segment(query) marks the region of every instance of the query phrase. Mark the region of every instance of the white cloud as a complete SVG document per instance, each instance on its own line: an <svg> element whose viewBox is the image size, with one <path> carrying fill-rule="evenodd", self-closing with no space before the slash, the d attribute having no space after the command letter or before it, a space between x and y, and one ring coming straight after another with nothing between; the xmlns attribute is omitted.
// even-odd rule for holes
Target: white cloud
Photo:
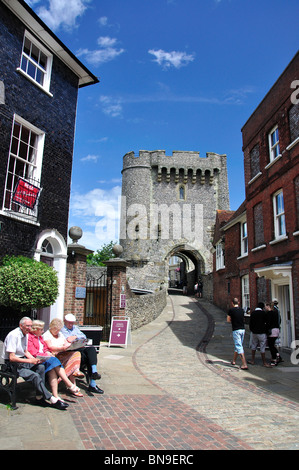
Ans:
<svg viewBox="0 0 299 470"><path fill-rule="evenodd" d="M119 237L120 198L121 194L121 186L118 185L106 190L98 188L92 190L84 194L75 191L71 194L70 209L70 215L69 226L80 226L83 231L83 236L79 243L92 250L98 250L102 245L113 241L117 241Z"/></svg>
<svg viewBox="0 0 299 470"><path fill-rule="evenodd" d="M176 51L166 52L161 49L157 50L152 49L148 51L148 52L156 57L155 61L164 68L167 69L171 67L179 68L187 65L194 60L194 54L189 54L189 55L184 52Z"/></svg>
<svg viewBox="0 0 299 470"><path fill-rule="evenodd" d="M56 30L60 27L64 27L66 29L73 29L76 25L77 18L83 15L87 8L87 7L91 0L48 0L48 7L42 6L39 7L35 10L40 17L52 30ZM32 7L38 4L40 0L31 0L27 3Z"/></svg>
<svg viewBox="0 0 299 470"><path fill-rule="evenodd" d="M104 37L99 37L97 42L100 47L101 48L93 50L85 49L80 49L77 53L77 57L84 56L85 60L95 66L108 62L114 59L126 51L122 48L115 47L117 42L116 38L111 38L108 36Z"/></svg>
<svg viewBox="0 0 299 470"><path fill-rule="evenodd" d="M99 157L98 155L90 155L90 154L85 157L81 158L80 161L90 161L96 163L98 161Z"/></svg>
<svg viewBox="0 0 299 470"><path fill-rule="evenodd" d="M106 26L108 23L108 18L105 16L101 17L98 19L99 24L102 26Z"/></svg>
<svg viewBox="0 0 299 470"><path fill-rule="evenodd" d="M119 99L106 96L104 96L104 95L100 97L100 102L102 105L103 112L108 115L112 117L121 117L122 115L123 108L122 107L121 100Z"/></svg>

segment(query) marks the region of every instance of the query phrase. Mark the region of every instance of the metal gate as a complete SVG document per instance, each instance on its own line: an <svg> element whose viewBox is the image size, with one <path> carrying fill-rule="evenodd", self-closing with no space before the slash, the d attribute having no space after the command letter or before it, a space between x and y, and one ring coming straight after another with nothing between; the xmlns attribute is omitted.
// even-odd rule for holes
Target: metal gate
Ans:
<svg viewBox="0 0 299 470"><path fill-rule="evenodd" d="M87 274L86 283L86 295L84 313L84 325L91 326L103 326L102 338L104 341L108 339L111 321L111 314L110 307L111 303L109 300L109 291L108 287L107 270L95 277L90 274Z"/></svg>

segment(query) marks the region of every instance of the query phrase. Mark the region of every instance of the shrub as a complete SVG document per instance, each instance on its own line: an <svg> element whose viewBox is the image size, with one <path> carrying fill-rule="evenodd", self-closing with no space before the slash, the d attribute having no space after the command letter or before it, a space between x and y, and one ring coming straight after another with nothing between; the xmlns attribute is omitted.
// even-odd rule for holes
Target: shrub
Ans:
<svg viewBox="0 0 299 470"><path fill-rule="evenodd" d="M48 307L54 303L58 295L58 281L57 274L53 268L42 262L38 262L32 259L21 256L13 257L6 256L3 260L0 269L0 305L12 308L24 312L34 309L38 309Z"/></svg>

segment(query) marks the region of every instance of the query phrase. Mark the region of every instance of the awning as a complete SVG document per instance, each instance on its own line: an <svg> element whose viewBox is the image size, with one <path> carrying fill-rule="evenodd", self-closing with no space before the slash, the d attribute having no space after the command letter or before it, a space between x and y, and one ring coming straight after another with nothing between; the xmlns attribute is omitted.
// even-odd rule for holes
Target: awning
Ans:
<svg viewBox="0 0 299 470"><path fill-rule="evenodd" d="M275 280L281 280L284 278L291 278L292 268L292 262L291 262L283 264L279 264L257 268L253 271L259 276L257 277L265 277L266 279Z"/></svg>

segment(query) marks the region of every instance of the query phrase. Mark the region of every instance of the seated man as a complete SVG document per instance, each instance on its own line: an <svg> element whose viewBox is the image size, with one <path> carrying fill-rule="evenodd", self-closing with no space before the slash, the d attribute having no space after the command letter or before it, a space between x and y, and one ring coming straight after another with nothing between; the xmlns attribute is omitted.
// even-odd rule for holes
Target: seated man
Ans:
<svg viewBox="0 0 299 470"><path fill-rule="evenodd" d="M88 389L89 392L102 394L105 392L96 385L95 380L102 378L97 371L97 354L96 350L93 346L89 346L78 349L81 353L81 361L86 362L87 365L90 382ZM64 325L61 330L62 333L70 343L79 339L86 339L86 335L75 325L76 321L76 317L71 314L66 314L64 321Z"/></svg>
<svg viewBox="0 0 299 470"><path fill-rule="evenodd" d="M48 390L45 385L45 369L44 365L41 361L30 354L27 349L28 339L28 335L31 330L32 325L32 321L29 317L24 317L20 320L19 327L10 332L5 339L3 346L3 359L7 362L9 361L17 364L17 371L20 377L21 377L26 381L32 382L38 393L46 400L50 401L51 406L61 410L67 409L68 405L58 398L55 398ZM41 399L38 403L44 403Z"/></svg>

